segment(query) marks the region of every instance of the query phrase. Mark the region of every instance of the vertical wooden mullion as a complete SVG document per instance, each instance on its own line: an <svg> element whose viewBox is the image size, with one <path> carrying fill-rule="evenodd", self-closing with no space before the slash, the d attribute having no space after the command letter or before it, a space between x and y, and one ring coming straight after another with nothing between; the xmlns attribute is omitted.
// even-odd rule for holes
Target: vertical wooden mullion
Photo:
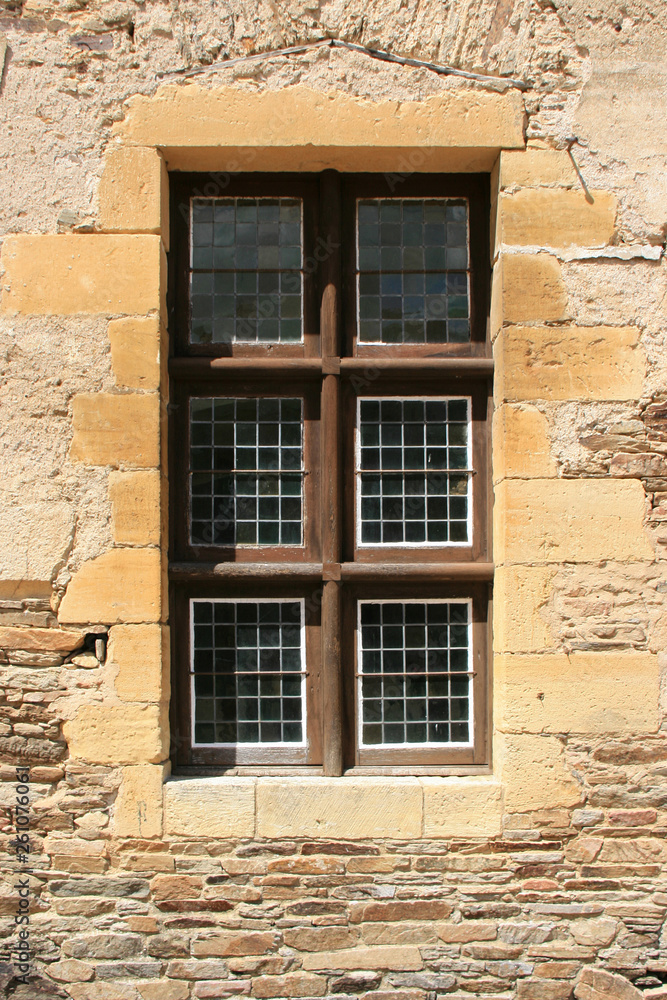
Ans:
<svg viewBox="0 0 667 1000"><path fill-rule="evenodd" d="M341 647L341 599L340 567L342 547L341 522L341 481L342 471L340 383L341 270L340 259L340 179L336 171L326 170L320 177L320 268L321 282L320 334L323 378L322 386L321 431L322 479L321 485L322 507L322 558L324 575L322 598L322 686L323 708L323 767L325 775L338 776L342 774L343 758Z"/></svg>

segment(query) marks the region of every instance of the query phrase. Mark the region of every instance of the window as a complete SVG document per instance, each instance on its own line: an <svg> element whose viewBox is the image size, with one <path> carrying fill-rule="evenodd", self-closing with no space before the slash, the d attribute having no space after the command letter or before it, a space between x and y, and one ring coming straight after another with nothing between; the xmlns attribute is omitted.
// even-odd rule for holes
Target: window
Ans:
<svg viewBox="0 0 667 1000"><path fill-rule="evenodd" d="M487 660L490 587L487 435L492 367L486 335L488 281L488 183L481 175L418 175L402 181L374 175L340 175L328 170L320 175L247 175L210 194L204 177L172 175L170 462L171 502L170 574L174 672L172 714L176 767L221 768L304 767L336 776L346 770L407 769L411 774L488 764Z"/></svg>

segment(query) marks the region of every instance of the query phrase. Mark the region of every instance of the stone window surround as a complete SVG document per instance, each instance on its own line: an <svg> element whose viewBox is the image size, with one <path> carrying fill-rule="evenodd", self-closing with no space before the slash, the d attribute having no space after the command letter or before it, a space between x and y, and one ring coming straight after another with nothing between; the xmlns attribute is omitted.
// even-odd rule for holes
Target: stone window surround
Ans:
<svg viewBox="0 0 667 1000"><path fill-rule="evenodd" d="M490 171L492 182L492 244L494 268L490 335L496 339L497 391L502 402L505 377L503 324L532 321L537 325L564 316L557 258L535 250L566 245L605 246L614 230L614 198L601 191L590 209L572 177L565 155L548 150L525 150L521 96L449 89L420 103L371 102L297 88L253 94L232 88L218 90L168 86L151 98L134 98L107 154L101 187L99 234L9 238L4 256L9 277L20 275L2 304L5 311L43 313L111 313L110 334L117 384L134 389L158 389L160 368L137 343L136 330L159 346L159 329L166 327L164 249L168 247L168 169L210 171L214 186L224 184L225 170L387 170L399 186L402 175L414 171ZM139 545L122 502L121 478L134 476L132 494L155 508L166 496L160 424L166 400L131 394L108 397L111 423L122 409L126 420L139 410L143 428L155 426L155 445L136 432L119 459L113 434L108 445L96 443L95 418L101 399L75 398L73 455L92 464L140 466L156 472L115 472L116 547L80 569L70 585L58 615L62 624L96 620L119 624L121 629L154 629L152 658L162 679L151 705L138 677L134 691L118 696L135 705L89 706L86 725L76 720L66 725L71 754L93 762L121 764L124 774L114 818L118 836L186 835L251 836L413 837L490 836L498 833L503 812L546 800L565 805L578 801L579 791L564 766L557 737L514 736L518 729L502 724L507 712L512 713L505 670L508 624L517 585L510 566L497 573L494 652L498 686L494 693L494 772L488 775L405 778L272 777L175 779L166 781L168 747L165 621L165 578L160 566L159 523ZM531 461L531 476L554 476L545 423L537 409L503 405L496 415L493 439L497 527L493 549L497 562L505 562L507 539L502 511L521 504L521 482L511 493L504 478L509 468ZM56 242L65 252L64 277L54 265L36 293L30 292L33 250L38 240L48 255ZM84 242L99 248L102 278L75 290L68 272L87 266ZM89 597L96 572L114 580L113 614ZM557 195L560 213L556 236L540 239L541 210ZM513 299L510 277L529 286L542 279L527 314ZM137 250L126 286L109 288L124 248ZM137 750L124 738L130 707L149 733ZM556 485L564 500L577 484L542 479L537 485L547 497ZM627 483L629 536L636 530L638 497ZM103 730L102 749L90 749L90 729ZM523 430L532 434L530 460L520 450ZM577 336L577 350L586 354L585 337ZM564 535L563 550L580 552ZM618 496L601 501L616 511ZM535 593L545 574L535 569ZM40 295L39 302L26 303L31 293ZM518 184L519 196L503 193Z"/></svg>

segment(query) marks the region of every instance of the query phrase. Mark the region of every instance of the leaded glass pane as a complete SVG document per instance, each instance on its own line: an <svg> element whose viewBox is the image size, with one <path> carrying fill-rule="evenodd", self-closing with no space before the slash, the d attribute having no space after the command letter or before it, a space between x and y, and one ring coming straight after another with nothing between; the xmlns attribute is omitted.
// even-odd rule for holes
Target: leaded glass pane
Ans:
<svg viewBox="0 0 667 1000"><path fill-rule="evenodd" d="M303 643L303 601L270 600L260 601L191 600L192 668L195 744L284 744L303 743L305 720L305 667Z"/></svg>
<svg viewBox="0 0 667 1000"><path fill-rule="evenodd" d="M470 399L466 398L438 398L416 399L375 398L359 400L357 494L358 538L359 545L430 546L471 544L471 519Z"/></svg>
<svg viewBox="0 0 667 1000"><path fill-rule="evenodd" d="M302 341L302 204L299 199L267 198L196 199L192 200L191 272L191 342L195 344L246 343L289 343Z"/></svg>
<svg viewBox="0 0 667 1000"><path fill-rule="evenodd" d="M303 425L302 400L298 398L243 398L197 397L190 400L190 538L193 545L239 546L286 545L302 545L303 483Z"/></svg>
<svg viewBox="0 0 667 1000"><path fill-rule="evenodd" d="M466 199L365 199L358 202L358 337L359 343L464 343L470 341L468 205Z"/></svg>
<svg viewBox="0 0 667 1000"><path fill-rule="evenodd" d="M440 745L446 743L471 743L472 699L469 638L470 602L369 602L359 602L359 674L358 689L360 744L365 747L393 745Z"/></svg>

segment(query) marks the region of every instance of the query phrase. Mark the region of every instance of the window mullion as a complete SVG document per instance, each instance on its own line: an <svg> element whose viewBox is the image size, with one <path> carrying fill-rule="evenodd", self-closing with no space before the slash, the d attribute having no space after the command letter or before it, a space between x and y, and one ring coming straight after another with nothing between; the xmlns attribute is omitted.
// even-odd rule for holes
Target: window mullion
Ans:
<svg viewBox="0 0 667 1000"><path fill-rule="evenodd" d="M340 245L340 181L338 173L329 169L322 174L320 185L320 286L321 290L320 335L323 375L321 416L322 492L322 558L324 573L322 592L322 658L323 762L325 775L336 776L342 775L343 763L341 645L341 600L340 565L342 550L342 472L340 378L341 276Z"/></svg>

